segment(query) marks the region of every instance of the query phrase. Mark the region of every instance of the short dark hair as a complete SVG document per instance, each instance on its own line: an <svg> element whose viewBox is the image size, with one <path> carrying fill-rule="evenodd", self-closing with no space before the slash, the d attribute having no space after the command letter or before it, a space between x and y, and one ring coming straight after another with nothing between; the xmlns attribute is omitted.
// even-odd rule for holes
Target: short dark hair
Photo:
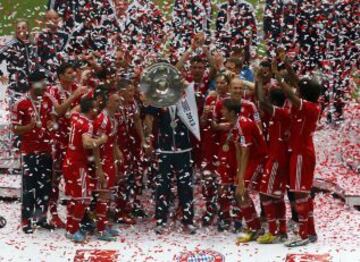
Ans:
<svg viewBox="0 0 360 262"><path fill-rule="evenodd" d="M286 98L285 94L283 90L279 88L274 88L270 90L269 95L271 103L275 105L275 106L282 107L284 105Z"/></svg>
<svg viewBox="0 0 360 262"><path fill-rule="evenodd" d="M94 93L94 99L98 99L96 98L101 97L105 100L107 100L107 99L109 95L109 90L107 86L102 84L103 85L99 85L95 88Z"/></svg>
<svg viewBox="0 0 360 262"><path fill-rule="evenodd" d="M265 67L271 68L271 62L268 60L264 60L260 62L260 66Z"/></svg>
<svg viewBox="0 0 360 262"><path fill-rule="evenodd" d="M96 77L101 80L105 80L107 76L109 76L116 73L116 70L112 67L111 66L107 67L103 66L101 70L96 73Z"/></svg>
<svg viewBox="0 0 360 262"><path fill-rule="evenodd" d="M237 68L239 68L243 66L243 63L242 59L235 57L231 57L227 59L226 62L234 63Z"/></svg>
<svg viewBox="0 0 360 262"><path fill-rule="evenodd" d="M223 106L229 110L231 112L235 112L236 114L240 114L241 110L241 105L240 101L239 101L232 99L228 98L223 101Z"/></svg>
<svg viewBox="0 0 360 262"><path fill-rule="evenodd" d="M118 80L116 84L116 88L118 91L123 90L130 86L131 84L132 86L132 82L129 80L125 79L122 79Z"/></svg>
<svg viewBox="0 0 360 262"><path fill-rule="evenodd" d="M220 73L216 75L215 79L219 78L220 77L224 78L228 85L230 84L231 80L231 78L229 77L230 76L224 73Z"/></svg>
<svg viewBox="0 0 360 262"><path fill-rule="evenodd" d="M322 87L315 79L311 79L306 77L300 80L298 84L299 89L299 93L301 97L308 101L313 102L317 102L319 97L321 93Z"/></svg>
<svg viewBox="0 0 360 262"><path fill-rule="evenodd" d="M29 82L32 83L41 81L47 78L46 77L46 76L44 72L40 70L37 70L33 72L29 75Z"/></svg>
<svg viewBox="0 0 360 262"><path fill-rule="evenodd" d="M70 63L64 63L60 65L57 70L57 74L58 78L59 76L64 74L65 73L67 69L72 68L74 68L72 64Z"/></svg>
<svg viewBox="0 0 360 262"><path fill-rule="evenodd" d="M206 63L204 59L202 57L198 56L193 56L195 57L191 58L190 62L191 64L196 63L201 63L205 64Z"/></svg>
<svg viewBox="0 0 360 262"><path fill-rule="evenodd" d="M91 108L92 110L94 106L94 100L91 98L87 97L83 97L82 99L81 97L80 104L80 112L85 114L90 112Z"/></svg>

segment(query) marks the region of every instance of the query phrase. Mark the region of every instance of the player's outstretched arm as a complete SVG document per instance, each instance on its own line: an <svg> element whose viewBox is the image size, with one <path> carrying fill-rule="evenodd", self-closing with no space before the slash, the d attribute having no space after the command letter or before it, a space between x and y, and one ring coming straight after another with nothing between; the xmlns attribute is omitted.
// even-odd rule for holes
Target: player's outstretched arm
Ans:
<svg viewBox="0 0 360 262"><path fill-rule="evenodd" d="M287 97L295 108L300 108L301 102L300 98L297 96L293 90L292 86L291 86L287 83L284 80L281 76L279 72L277 66L275 58L272 62L272 72L274 73L275 77L279 84L282 89Z"/></svg>
<svg viewBox="0 0 360 262"><path fill-rule="evenodd" d="M265 96L264 93L264 88L262 75L262 71L260 69L259 72L257 72L256 78L255 89L257 97L259 101L260 108L265 111L272 115L274 110L273 106Z"/></svg>
<svg viewBox="0 0 360 262"><path fill-rule="evenodd" d="M85 134L82 136L82 140L83 146L85 149L93 149L97 148L101 145L107 142L108 137L104 134L101 137L97 138L93 138L89 135Z"/></svg>
<svg viewBox="0 0 360 262"><path fill-rule="evenodd" d="M244 199L246 189L245 186L244 177L246 169L248 164L249 158L249 148L245 147L241 147L238 143L236 146L236 151L238 166L239 167L237 171L237 184L238 182L235 195L236 193L236 198L238 202L242 202L242 199Z"/></svg>

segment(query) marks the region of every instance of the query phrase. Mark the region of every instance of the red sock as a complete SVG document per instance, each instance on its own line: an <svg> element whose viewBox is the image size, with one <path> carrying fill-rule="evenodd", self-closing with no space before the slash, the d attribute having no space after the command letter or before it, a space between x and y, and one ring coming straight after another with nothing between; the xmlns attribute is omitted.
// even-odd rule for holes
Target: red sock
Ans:
<svg viewBox="0 0 360 262"><path fill-rule="evenodd" d="M85 212L85 204L81 201L71 201L73 204L69 206L68 207L68 211L69 213L69 210L72 215L69 222L68 220L67 222L67 229L69 233L73 234L78 231L80 227L80 223L84 216Z"/></svg>
<svg viewBox="0 0 360 262"><path fill-rule="evenodd" d="M309 212L308 215L308 227L309 235L316 235L316 233L314 221L313 211L314 207L313 204L313 200L310 196L308 203Z"/></svg>
<svg viewBox="0 0 360 262"><path fill-rule="evenodd" d="M266 217L268 223L269 231L273 236L274 234L275 236L277 227L276 220L276 208L273 200L271 199L263 202L263 205Z"/></svg>
<svg viewBox="0 0 360 262"><path fill-rule="evenodd" d="M276 218L278 219L279 223L279 230L278 230L280 234L285 234L287 233L286 214L286 207L285 203L284 198L280 198L282 199L277 199L275 203L276 211Z"/></svg>
<svg viewBox="0 0 360 262"><path fill-rule="evenodd" d="M108 204L107 202L99 201L96 204L96 208L95 208L97 219L97 230L100 232L104 231L107 224L108 224L107 215L108 208Z"/></svg>
<svg viewBox="0 0 360 262"><path fill-rule="evenodd" d="M59 185L60 181L57 177L62 175L57 172L54 172L54 176L56 176L54 183L53 183L50 195L49 204L49 209L52 216L57 216L58 214L57 209L57 205L59 197Z"/></svg>
<svg viewBox="0 0 360 262"><path fill-rule="evenodd" d="M70 200L67 204L67 216L66 227L66 231L72 234L76 232L73 227L74 227L73 213L74 205L75 207L75 202Z"/></svg>
<svg viewBox="0 0 360 262"><path fill-rule="evenodd" d="M252 200L250 199L249 199L247 204L241 206L241 211L244 217L248 227L252 230L259 230L261 227L259 218L256 212L256 210Z"/></svg>
<svg viewBox="0 0 360 262"><path fill-rule="evenodd" d="M309 212L308 198L301 198L296 200L296 207L299 218L299 233L302 239L304 239L308 238L309 234L308 220Z"/></svg>

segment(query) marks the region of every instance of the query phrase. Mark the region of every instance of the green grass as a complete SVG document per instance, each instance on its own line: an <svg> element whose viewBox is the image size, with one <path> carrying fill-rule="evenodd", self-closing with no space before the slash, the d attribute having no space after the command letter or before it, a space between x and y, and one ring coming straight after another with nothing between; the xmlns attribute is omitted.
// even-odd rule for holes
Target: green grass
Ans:
<svg viewBox="0 0 360 262"><path fill-rule="evenodd" d="M48 0L0 0L0 35L10 35L14 33L14 26L16 19L23 18L28 20L31 27L34 31L38 30L41 23ZM161 10L166 13L170 13L174 0L154 0ZM262 10L258 8L259 6L259 2L263 2L263 0L248 0L248 2L252 3L257 10L256 13L259 22L261 18L262 14ZM225 0L215 0L216 4Z"/></svg>
<svg viewBox="0 0 360 262"><path fill-rule="evenodd" d="M42 19L45 9L46 11L47 0L0 0L0 35L9 35L14 33L14 26L16 19L23 18L29 21L31 28L35 29L39 28L39 23Z"/></svg>

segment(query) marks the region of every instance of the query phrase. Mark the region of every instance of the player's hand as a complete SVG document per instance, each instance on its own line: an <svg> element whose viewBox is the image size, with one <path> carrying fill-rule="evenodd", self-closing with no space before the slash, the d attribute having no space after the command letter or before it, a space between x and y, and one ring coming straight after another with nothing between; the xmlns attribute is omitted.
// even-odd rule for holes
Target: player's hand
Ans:
<svg viewBox="0 0 360 262"><path fill-rule="evenodd" d="M124 156L121 150L119 150L121 149L117 150L117 160L119 164L125 163L124 162Z"/></svg>
<svg viewBox="0 0 360 262"><path fill-rule="evenodd" d="M246 191L244 182L242 179L241 181L239 180L237 185L235 194L236 200L240 203L244 202L245 200L245 195Z"/></svg>
<svg viewBox="0 0 360 262"><path fill-rule="evenodd" d="M32 118L31 121L27 126L29 130L35 129L34 128L36 125L36 120L35 122Z"/></svg>
<svg viewBox="0 0 360 262"><path fill-rule="evenodd" d="M142 145L143 151L146 156L150 156L151 155L153 151L153 147L152 147L151 143L149 143L145 141Z"/></svg>
<svg viewBox="0 0 360 262"><path fill-rule="evenodd" d="M81 83L83 84L87 82L90 78L92 73L92 70L88 69L84 70L81 74Z"/></svg>
<svg viewBox="0 0 360 262"><path fill-rule="evenodd" d="M108 140L108 136L106 134L102 134L100 138L101 140L101 144L105 144Z"/></svg>
<svg viewBox="0 0 360 262"><path fill-rule="evenodd" d="M206 105L205 107L204 105L203 114L207 115L211 112L212 108L212 106L210 105Z"/></svg>
<svg viewBox="0 0 360 262"><path fill-rule="evenodd" d="M274 75L277 81L278 80L280 82L281 82L281 78L280 73L279 73L276 59L273 59L271 64L271 68L272 72Z"/></svg>
<svg viewBox="0 0 360 262"><path fill-rule="evenodd" d="M100 186L102 189L107 188L107 179L102 169L103 168L97 168L96 173L96 175L100 184Z"/></svg>
<svg viewBox="0 0 360 262"><path fill-rule="evenodd" d="M4 85L6 85L8 82L8 77L4 75L0 76L0 83Z"/></svg>

